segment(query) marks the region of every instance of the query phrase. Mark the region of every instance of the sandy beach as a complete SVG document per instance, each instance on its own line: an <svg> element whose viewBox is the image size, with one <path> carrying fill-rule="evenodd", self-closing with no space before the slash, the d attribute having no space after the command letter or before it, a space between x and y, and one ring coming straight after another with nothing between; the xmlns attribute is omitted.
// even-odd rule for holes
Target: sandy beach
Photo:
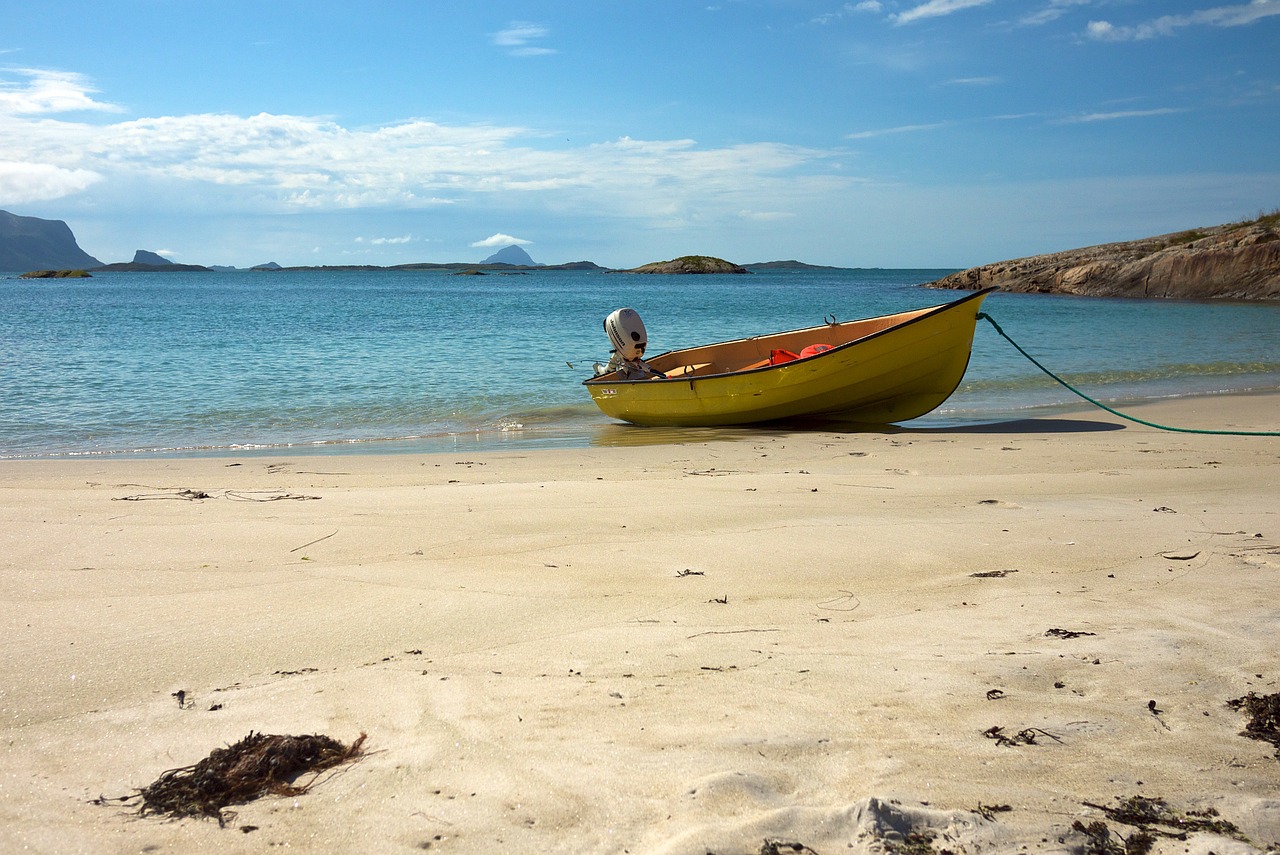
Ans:
<svg viewBox="0 0 1280 855"><path fill-rule="evenodd" d="M1137 830L1101 810L1135 797L1162 800L1178 818L1214 811L1238 832L1154 837L1154 853L1259 853L1280 846L1280 758L1274 745L1240 736L1246 718L1228 700L1280 692L1280 438L1167 433L1094 411L980 427L871 433L762 431L703 442L647 444L642 429L610 448L464 454L0 461L0 729L0 853L272 852L617 853L1100 852L1084 828L1104 822L1118 851ZM94 800L126 795L251 733L367 736L363 757L322 775L305 795L256 799L215 820L138 817L135 806ZM1144 419L1195 428L1280 430L1280 395L1176 400L1133 410Z"/></svg>

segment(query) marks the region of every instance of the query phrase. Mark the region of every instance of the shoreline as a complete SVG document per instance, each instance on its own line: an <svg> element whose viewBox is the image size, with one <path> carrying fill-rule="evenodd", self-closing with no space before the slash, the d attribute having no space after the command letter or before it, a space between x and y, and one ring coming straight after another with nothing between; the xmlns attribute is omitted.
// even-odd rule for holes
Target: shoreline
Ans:
<svg viewBox="0 0 1280 855"><path fill-rule="evenodd" d="M872 426L836 423L778 424L716 428L638 427L604 417L593 408L583 410L594 420L550 426L512 423L471 431L451 431L417 436L320 440L292 443L239 446L200 446L0 455L0 463L23 461L65 461L226 458L231 459L270 457L328 457L470 453L527 452L643 444L657 445L750 438L755 435L791 432L830 431L844 433L871 433L997 429L1002 425L1048 418L1083 416L1104 411L1089 402L1077 398L1067 401L996 410L984 415L968 410L958 413L935 412L903 424ZM1142 408L1208 399L1280 396L1280 389L1251 389L1205 392L1141 398L1098 398L1117 411L1129 414Z"/></svg>
<svg viewBox="0 0 1280 855"><path fill-rule="evenodd" d="M918 834L953 852L1083 851L1087 841L1071 824L1109 820L1092 805L1132 796L1160 798L1181 812L1214 808L1253 845L1215 835L1157 840L1153 852L1258 852L1280 840L1280 761L1268 744L1239 737L1244 721L1227 700L1280 691L1274 627L1280 567L1280 438L1165 433L1092 409L1010 422L868 433L818 429L676 443L406 454L182 456L0 461L0 599L9 654L0 666L0 850L20 852L265 851L277 846L313 851L757 853L766 840L798 842L820 853L886 851ZM325 733L347 742L366 732L368 756L322 779L309 794L239 805L234 822L140 820L89 800L125 794L250 733ZM1143 419L1192 428L1279 430L1280 394L1180 398L1133 408ZM990 736L991 729L1038 738L1009 746Z"/></svg>

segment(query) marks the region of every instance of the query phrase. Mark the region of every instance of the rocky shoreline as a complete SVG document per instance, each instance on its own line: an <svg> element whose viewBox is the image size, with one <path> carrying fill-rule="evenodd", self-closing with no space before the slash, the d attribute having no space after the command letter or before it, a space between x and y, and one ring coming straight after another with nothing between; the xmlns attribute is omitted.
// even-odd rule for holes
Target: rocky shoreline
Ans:
<svg viewBox="0 0 1280 855"><path fill-rule="evenodd" d="M1069 294L1087 296L1184 299L1280 300L1280 210L1252 221L1191 230L1132 241L1113 243L993 263L957 272L930 283L925 287L973 290L995 285L1012 292Z"/></svg>

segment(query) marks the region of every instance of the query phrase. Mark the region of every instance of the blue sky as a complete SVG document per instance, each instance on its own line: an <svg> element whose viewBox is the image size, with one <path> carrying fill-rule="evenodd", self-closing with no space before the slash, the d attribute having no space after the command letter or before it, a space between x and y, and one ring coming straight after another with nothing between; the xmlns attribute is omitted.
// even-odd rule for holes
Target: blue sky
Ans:
<svg viewBox="0 0 1280 855"><path fill-rule="evenodd" d="M0 1L0 210L67 221L84 249L105 262L129 260L140 247L195 264L385 264L479 260L507 243L519 243L540 263L589 260L618 268L690 254L714 254L741 263L791 258L838 266L957 267L1243 219L1280 206L1280 0L1217 4L1212 0L868 0L861 2L782 0L511 2L504 0L258 0Z"/></svg>

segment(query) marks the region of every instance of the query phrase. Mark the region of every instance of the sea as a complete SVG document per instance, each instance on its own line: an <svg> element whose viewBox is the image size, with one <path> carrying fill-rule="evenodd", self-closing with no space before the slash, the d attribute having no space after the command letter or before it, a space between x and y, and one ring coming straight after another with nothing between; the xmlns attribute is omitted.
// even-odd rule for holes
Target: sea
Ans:
<svg viewBox="0 0 1280 855"><path fill-rule="evenodd" d="M582 383L609 354L602 321L614 308L633 307L647 325L650 355L686 346L936 305L962 294L920 287L951 270L911 269L767 270L744 276L674 276L543 270L461 277L446 270L310 270L96 274L88 279L28 280L0 273L0 459L291 454L380 454L558 448L694 441L771 429L644 429L616 422L597 411ZM1096 400L1120 407L1156 399L1280 390L1280 304L1108 299L1000 293L988 297L983 310L1039 362ZM985 323L979 323L968 373L958 391L935 412L890 430L958 428L1051 414L1087 405L1032 364Z"/></svg>

